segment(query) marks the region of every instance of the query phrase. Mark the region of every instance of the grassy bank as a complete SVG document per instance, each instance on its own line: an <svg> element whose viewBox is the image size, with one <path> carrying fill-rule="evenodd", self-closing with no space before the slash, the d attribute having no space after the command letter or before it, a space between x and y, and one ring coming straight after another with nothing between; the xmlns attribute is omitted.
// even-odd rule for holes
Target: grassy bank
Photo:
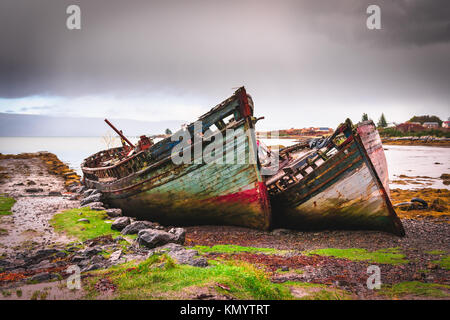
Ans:
<svg viewBox="0 0 450 320"><path fill-rule="evenodd" d="M425 283L417 281L409 281L405 282L401 282L390 286L383 286L379 293L380 295L388 297L392 299L408 297L412 296L417 297L440 298L448 298L449 294L450 286L445 284Z"/></svg>
<svg viewBox="0 0 450 320"><path fill-rule="evenodd" d="M370 252L365 249L354 248L346 249L327 248L323 249L312 250L305 253L311 255L315 254L316 255L326 256L346 259L354 261L367 261L372 263L389 264L404 264L409 262L405 257L398 248L394 248L382 249L376 251Z"/></svg>
<svg viewBox="0 0 450 320"><path fill-rule="evenodd" d="M3 215L10 215L12 214L11 209L15 202L16 202L13 198L7 197L4 195L0 195L0 216Z"/></svg>
<svg viewBox="0 0 450 320"><path fill-rule="evenodd" d="M345 291L321 285L297 282L273 283L265 272L251 264L240 261L209 261L210 267L202 268L176 264L166 255L155 255L138 264L129 263L106 270L94 272L94 277L87 279L87 298L91 299L100 296L95 284L106 280L115 289L109 298L120 299L193 299L203 297L218 299L226 299L277 300L281 299L288 300L292 299L325 300L348 299L351 295Z"/></svg>
<svg viewBox="0 0 450 320"><path fill-rule="evenodd" d="M83 241L97 237L107 235L116 236L120 235L120 232L111 229L111 224L112 222L108 217L105 211L95 211L87 208L83 208L67 210L54 216L50 222L51 224L57 232L64 233L70 237L74 237L81 241ZM86 219L89 221L80 221L80 219Z"/></svg>

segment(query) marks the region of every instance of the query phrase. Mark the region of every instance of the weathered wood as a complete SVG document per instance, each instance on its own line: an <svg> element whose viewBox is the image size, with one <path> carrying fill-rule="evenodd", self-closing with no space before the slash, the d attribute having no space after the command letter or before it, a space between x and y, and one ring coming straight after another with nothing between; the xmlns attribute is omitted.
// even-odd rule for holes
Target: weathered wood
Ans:
<svg viewBox="0 0 450 320"><path fill-rule="evenodd" d="M347 229L368 229L381 230L394 233L398 235L404 235L404 231L400 221L396 215L382 181L378 176L378 171L386 175L388 171L383 168L378 168L372 163L370 155L377 157L379 167L384 164L379 158L385 156L379 152L379 148L370 145L377 135L370 131L376 128L365 125L362 131L366 132L366 137L372 138L364 140L370 151L365 150L365 145L358 133L358 129L353 130L351 123L347 121L344 125L338 128L348 138L338 146L338 152L330 157L315 169L297 182L280 189L278 182L274 183L278 188L268 185L275 225L289 226L293 228L304 229L342 228ZM285 175L292 174L294 166ZM328 148L334 148L331 143ZM302 175L306 172L301 170Z"/></svg>
<svg viewBox="0 0 450 320"><path fill-rule="evenodd" d="M167 138L148 149L121 161L116 165L104 168L91 168L99 163L100 152L87 159L82 166L87 186L102 191L106 202L113 206L121 208L125 214L173 225L200 224L227 224L266 229L270 227L270 206L266 188L260 173L256 157L256 139L253 132L247 136L247 130L252 128L253 105L244 88L240 88L229 98L201 117L203 133L213 124L219 123L223 118L233 115L233 122L221 125L222 138L213 143L222 143L224 152L221 163L206 163L192 157L192 163L176 165L171 159L172 148L180 142ZM243 138L226 141L225 130L233 127ZM106 183L100 179L105 171L117 179ZM226 155L232 150L234 163L227 163ZM193 137L194 122L187 127ZM200 141L202 150L211 142ZM239 164L237 159L245 159L245 163ZM106 151L106 158L111 156L112 152ZM193 152L194 144L189 147Z"/></svg>

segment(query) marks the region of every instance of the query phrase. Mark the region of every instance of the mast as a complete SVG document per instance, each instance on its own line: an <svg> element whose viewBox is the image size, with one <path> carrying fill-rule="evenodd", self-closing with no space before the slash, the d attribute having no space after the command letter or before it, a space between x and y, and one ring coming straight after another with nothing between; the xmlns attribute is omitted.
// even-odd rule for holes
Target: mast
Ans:
<svg viewBox="0 0 450 320"><path fill-rule="evenodd" d="M118 135L129 145L133 148L135 148L135 147L122 133L122 132L117 129L114 125L109 122L109 120L105 119L104 120Z"/></svg>

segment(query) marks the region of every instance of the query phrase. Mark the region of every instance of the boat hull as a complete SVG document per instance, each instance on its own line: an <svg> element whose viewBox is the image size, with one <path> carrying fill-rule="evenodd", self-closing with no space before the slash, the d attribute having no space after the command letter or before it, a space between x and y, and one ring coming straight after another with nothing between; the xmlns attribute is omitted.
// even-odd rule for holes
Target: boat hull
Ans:
<svg viewBox="0 0 450 320"><path fill-rule="evenodd" d="M214 136L213 141L201 140L176 151L190 152L189 161L178 163L172 159L172 149L176 143L169 139L112 167L101 169L88 167L91 163L96 164L97 154L84 161L85 185L89 188L93 188L102 192L104 202L113 207L121 208L125 215L158 222L167 225L189 225L208 224L233 225L261 229L269 229L271 222L271 213L267 190L262 178L257 158L256 143L251 117L252 111L245 89L241 88L231 97L202 117L202 125L208 127L233 113L236 120L231 128L235 131L232 140L224 133L229 131L229 126L221 129L222 135ZM205 154L213 155L211 145L223 146L223 152L212 160L206 161ZM112 177L119 176L120 178L110 181L102 180L105 176ZM196 147L200 148L200 154L196 154ZM194 127L193 123L188 129Z"/></svg>
<svg viewBox="0 0 450 320"><path fill-rule="evenodd" d="M378 176L375 168L358 135L351 135L348 144L335 155L326 161L305 177L282 192L270 197L273 211L274 224L285 227L305 230L316 229L351 229L380 230L404 236L404 231L400 221L396 215L388 196L381 181Z"/></svg>
<svg viewBox="0 0 450 320"><path fill-rule="evenodd" d="M387 162L385 156L381 139L375 125L372 121L365 121L357 125L357 132L360 137L366 151L371 161L374 166L378 176L380 179L387 194L390 196L389 179Z"/></svg>

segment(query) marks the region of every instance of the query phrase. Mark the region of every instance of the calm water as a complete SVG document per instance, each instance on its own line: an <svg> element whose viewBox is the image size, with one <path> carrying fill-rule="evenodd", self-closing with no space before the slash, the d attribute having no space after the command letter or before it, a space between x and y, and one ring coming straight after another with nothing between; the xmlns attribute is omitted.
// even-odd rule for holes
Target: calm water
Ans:
<svg viewBox="0 0 450 320"><path fill-rule="evenodd" d="M388 145L384 147L388 165L389 174L391 182L401 180L408 184L405 185L401 184L391 183L391 187L408 188L428 187L439 188L449 188L449 186L445 186L439 178L444 173L450 173L450 148L415 146L398 146ZM92 154L109 147L102 137L0 137L0 153L7 154L14 154L26 152L48 151L54 153L63 161L67 163L81 175L80 165L83 160ZM294 144L296 140L290 139L262 139L266 145L279 145L288 146ZM110 147L120 146L120 139L113 139L110 143ZM401 175L412 177L428 177L426 178L400 178ZM131 138L132 142L136 142L137 138ZM418 182L422 184L411 183L412 181Z"/></svg>

